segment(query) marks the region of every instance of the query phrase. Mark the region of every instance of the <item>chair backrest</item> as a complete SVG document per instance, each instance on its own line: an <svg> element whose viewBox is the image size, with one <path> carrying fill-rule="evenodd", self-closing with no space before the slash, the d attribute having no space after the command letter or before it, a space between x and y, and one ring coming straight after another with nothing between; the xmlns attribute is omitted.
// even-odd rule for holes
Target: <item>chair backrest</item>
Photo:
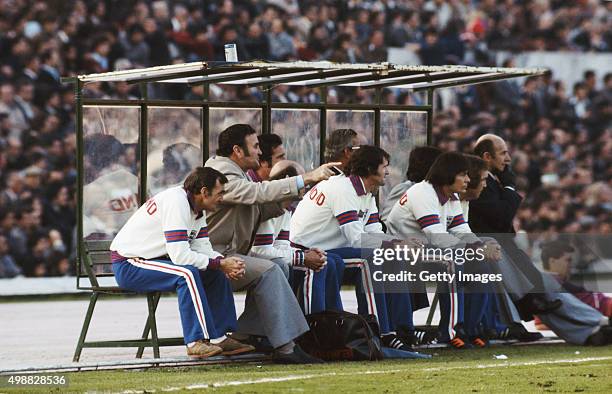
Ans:
<svg viewBox="0 0 612 394"><path fill-rule="evenodd" d="M88 277L91 284L89 287L80 286L80 280L77 284L77 288L82 289L89 289L93 290L108 289L106 290L116 289L116 287L103 288L98 282L98 278L105 277L113 277L110 248L111 240L83 240L84 254L82 261L82 268L84 268L86 275L81 275L81 277Z"/></svg>

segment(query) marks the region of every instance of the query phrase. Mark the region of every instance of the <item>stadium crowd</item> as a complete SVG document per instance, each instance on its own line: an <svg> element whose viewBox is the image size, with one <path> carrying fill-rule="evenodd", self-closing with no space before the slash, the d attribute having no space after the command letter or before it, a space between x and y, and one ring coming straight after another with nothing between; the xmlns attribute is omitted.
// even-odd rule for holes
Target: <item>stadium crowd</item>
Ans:
<svg viewBox="0 0 612 394"><path fill-rule="evenodd" d="M612 2L587 1L571 2L541 0L533 2L458 1L388 1L311 2L290 0L250 1L48 1L0 0L0 277L68 275L73 272L76 168L75 164L74 97L71 86L61 84L60 76L205 60L224 60L223 43L236 42L240 60L329 60L339 62L386 62L388 47L404 47L419 54L423 64L433 65L444 64L495 65L491 50L612 51ZM478 136L494 129L508 141L513 151L513 168L518 176L517 187L526 197L516 219L516 229L532 232L610 232L612 205L611 173L612 143L610 124L612 92L612 73L598 79L594 72L586 72L581 82L569 87L553 75L455 89L450 101L440 102L434 125L435 144L446 150L472 151L465 141L475 141ZM126 98L139 96L138 90L124 83L102 84L89 84L84 94L90 97ZM274 101L300 102L316 100L317 92L305 88L280 86L274 90ZM212 86L211 97L226 100L261 99L260 90ZM368 92L353 88L339 88L329 91L329 100L343 103L370 102L374 99ZM173 86L151 92L152 97L201 98L201 87ZM388 89L383 98L392 103L418 103L423 97ZM502 65L512 67L512 58Z"/></svg>

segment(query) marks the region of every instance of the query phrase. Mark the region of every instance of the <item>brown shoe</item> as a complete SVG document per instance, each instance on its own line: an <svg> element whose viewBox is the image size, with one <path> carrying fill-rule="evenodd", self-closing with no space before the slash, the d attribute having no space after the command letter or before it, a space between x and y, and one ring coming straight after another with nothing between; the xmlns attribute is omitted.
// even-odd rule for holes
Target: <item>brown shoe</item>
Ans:
<svg viewBox="0 0 612 394"><path fill-rule="evenodd" d="M244 344L232 338L229 337L216 345L222 349L222 355L235 355L254 351L255 347L251 345Z"/></svg>
<svg viewBox="0 0 612 394"><path fill-rule="evenodd" d="M187 352L188 356L195 358L207 358L212 356L217 355L223 352L222 348L216 345L212 344L207 340L198 340L195 344L187 348Z"/></svg>

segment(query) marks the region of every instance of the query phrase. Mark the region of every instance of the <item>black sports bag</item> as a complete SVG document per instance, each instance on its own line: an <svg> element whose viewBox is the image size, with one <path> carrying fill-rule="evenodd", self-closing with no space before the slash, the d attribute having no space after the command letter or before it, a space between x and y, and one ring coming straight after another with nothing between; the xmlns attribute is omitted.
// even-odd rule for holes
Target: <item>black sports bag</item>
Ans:
<svg viewBox="0 0 612 394"><path fill-rule="evenodd" d="M359 315L347 312L324 311L305 316L311 330L299 338L298 342L302 349L311 355L327 361L337 361L346 360L350 361L377 360L383 359L378 324L374 316L366 318Z"/></svg>

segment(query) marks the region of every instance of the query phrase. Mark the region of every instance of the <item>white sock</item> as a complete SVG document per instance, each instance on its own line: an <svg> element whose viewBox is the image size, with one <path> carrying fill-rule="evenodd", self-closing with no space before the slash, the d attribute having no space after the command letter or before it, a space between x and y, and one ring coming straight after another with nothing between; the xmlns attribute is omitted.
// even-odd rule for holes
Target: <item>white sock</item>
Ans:
<svg viewBox="0 0 612 394"><path fill-rule="evenodd" d="M294 351L295 345L296 344L292 341L290 341L290 342L277 348L276 349L279 354L290 354Z"/></svg>
<svg viewBox="0 0 612 394"><path fill-rule="evenodd" d="M191 342L187 344L187 347L191 347L195 345L197 343L195 342Z"/></svg>
<svg viewBox="0 0 612 394"><path fill-rule="evenodd" d="M223 336L218 338L212 339L209 341L213 344L218 344L224 341L224 340L228 338L224 335Z"/></svg>

